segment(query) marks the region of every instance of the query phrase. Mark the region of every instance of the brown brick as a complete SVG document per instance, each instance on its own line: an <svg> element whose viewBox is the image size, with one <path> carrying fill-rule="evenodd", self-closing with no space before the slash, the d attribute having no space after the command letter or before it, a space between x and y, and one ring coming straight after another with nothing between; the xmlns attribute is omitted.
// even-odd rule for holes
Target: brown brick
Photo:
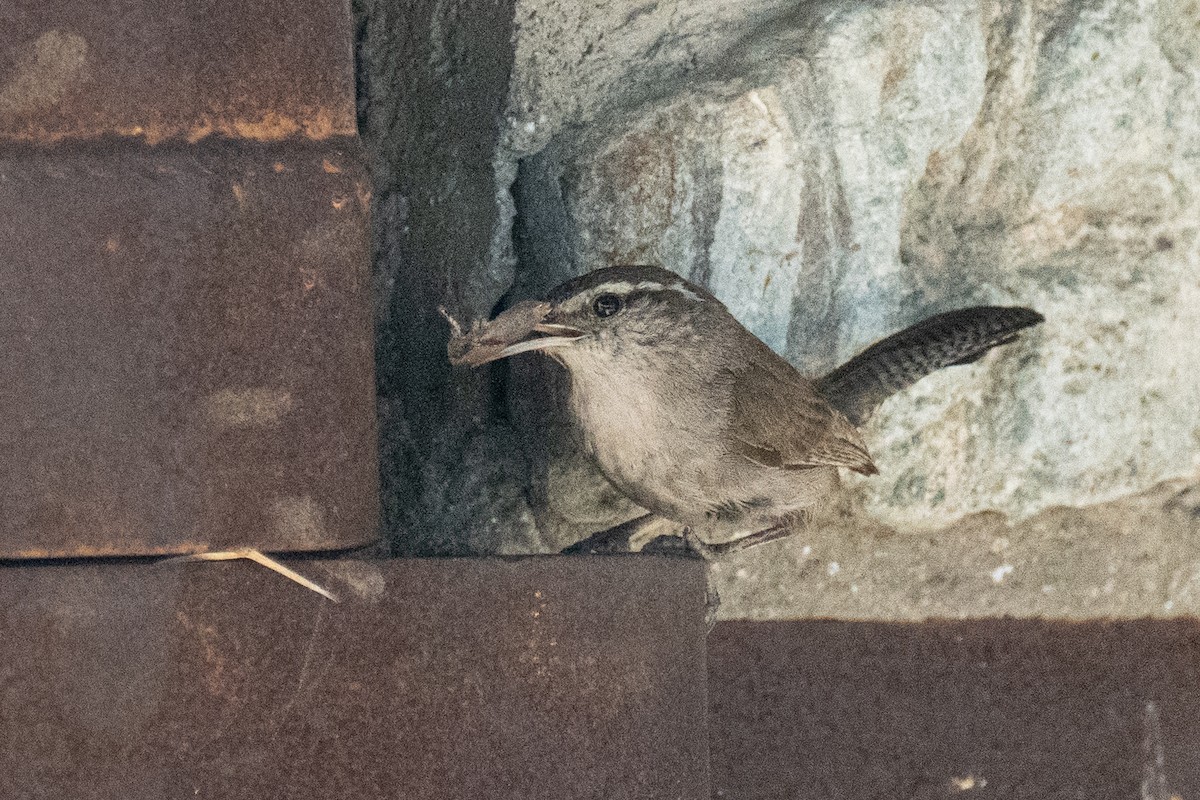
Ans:
<svg viewBox="0 0 1200 800"><path fill-rule="evenodd" d="M309 550L360 545L376 536L378 506L372 337L368 273L368 191L355 154L299 145L283 147L119 148L117 152L33 153L0 161L0 375L0 557L157 554L246 545L275 550Z"/></svg>
<svg viewBox="0 0 1200 800"><path fill-rule="evenodd" d="M698 561L636 557L368 562L295 560L290 564L340 594L336 605L251 563L0 567L0 797L281 799L308 798L703 800L708 797L704 667L704 571Z"/></svg>
<svg viewBox="0 0 1200 800"><path fill-rule="evenodd" d="M1200 628L1195 619L1065 623L1037 620L989 619L911 624L824 621L730 622L719 624L709 638L712 763L715 796L735 800L824 797L933 799L938 798L1087 798L1091 800L1190 797L1200 791Z"/></svg>
<svg viewBox="0 0 1200 800"><path fill-rule="evenodd" d="M132 3L47 0L43 2L21 2L0 12L0 141L46 144L61 139L112 136L140 138L151 144L170 139L195 141L211 134L261 141L301 138L319 140L355 134L355 98L350 10L345 0L168 0Z"/></svg>

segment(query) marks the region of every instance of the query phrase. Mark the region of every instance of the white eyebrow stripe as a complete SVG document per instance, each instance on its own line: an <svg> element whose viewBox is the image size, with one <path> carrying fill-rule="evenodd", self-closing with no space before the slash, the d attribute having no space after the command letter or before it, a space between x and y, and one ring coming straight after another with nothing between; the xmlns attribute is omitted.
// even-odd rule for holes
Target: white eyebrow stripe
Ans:
<svg viewBox="0 0 1200 800"><path fill-rule="evenodd" d="M606 283L595 287L589 292L589 296L593 296L607 293L620 294L627 294L633 290L635 285L626 281L619 281Z"/></svg>
<svg viewBox="0 0 1200 800"><path fill-rule="evenodd" d="M645 281L634 284L627 281L619 281L602 284L596 287L588 294L591 298L605 293L620 294L627 294L636 290L647 291L674 291L694 301L704 302L704 298L689 288L682 282L676 282L669 285L653 281Z"/></svg>
<svg viewBox="0 0 1200 800"><path fill-rule="evenodd" d="M699 302L704 302L704 298L696 293L685 284L681 283L676 283L667 287L668 290L677 292L692 300Z"/></svg>

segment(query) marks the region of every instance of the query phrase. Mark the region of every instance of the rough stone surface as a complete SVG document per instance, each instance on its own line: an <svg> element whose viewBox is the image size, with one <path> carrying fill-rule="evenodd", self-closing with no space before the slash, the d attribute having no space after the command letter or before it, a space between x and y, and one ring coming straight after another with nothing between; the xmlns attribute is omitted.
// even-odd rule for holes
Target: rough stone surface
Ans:
<svg viewBox="0 0 1200 800"><path fill-rule="evenodd" d="M1200 215L1189 191L1199 164L1195 71L1181 70L1158 44L1165 27L1120 3L1036 13L1031 7L958 4L847 7L827 16L796 52L759 47L762 59L778 59L727 83L642 106L623 132L557 147L557 186L564 212L560 225L540 225L542 239L558 236L580 270L622 261L662 263L709 286L749 328L803 369L819 374L883 335L939 310L980 302L1023 303L1043 311L1051 322L1029 343L998 354L977 367L947 371L888 403L868 434L884 477L854 482L874 517L904 528L936 528L972 512L993 509L1021 518L1053 505L1103 502L1195 471L1200 445L1193 409L1200 405L1200 351L1176 345L1199 327L1196 230Z"/></svg>
<svg viewBox="0 0 1200 800"><path fill-rule="evenodd" d="M1131 498L1083 508L1056 507L1015 523L994 512L973 515L935 532L898 531L847 509L819 520L789 539L737 555L710 567L721 600L720 617L764 620L810 618L906 620L1000 617L1073 619L1159 617L1195 617L1200 614L1200 489L1173 481Z"/></svg>
<svg viewBox="0 0 1200 800"><path fill-rule="evenodd" d="M445 356L449 327L436 308L444 304L456 318L468 321L488 316L513 282L511 250L509 194L516 163L498 154L513 55L510 41L514 14L512 3L422 2L400 4L371 0L358 1L359 125L373 158L377 337L384 523L395 552L410 554L502 553L522 537L524 455L504 442L512 436L493 424L495 412L488 372L450 367Z"/></svg>
<svg viewBox="0 0 1200 800"><path fill-rule="evenodd" d="M872 429L881 465L895 481L875 485L866 494L869 505L897 524L941 523L975 508L995 508L1021 517L1054 505L1106 501L1170 478L1194 475L1200 463L1200 349L1194 346L1200 326L1197 234L1200 212L1194 192L1200 172L1200 105L1197 93L1200 61L1180 64L1174 41L1195 34L1199 10L1105 2L1038 13L1023 5L987 9L989 80L982 108L966 138L930 161L919 183L908 193L900 256L928 297L948 285L971 286L1033 304L1051 320L1034 348L996 360L990 374L941 375L886 408Z"/></svg>
<svg viewBox="0 0 1200 800"><path fill-rule="evenodd" d="M469 173L435 161L413 165L436 182L447 172L472 181L472 205L432 212L405 190L405 212L441 215L422 245L443 262L453 249L462 318L541 293L567 276L612 263L659 263L709 286L755 332L804 371L818 375L885 334L939 311L979 303L1021 303L1045 313L1048 324L976 365L946 370L887 402L864 432L883 475L847 481L848 523L828 529L841 541L952 541L965 529L1008 538L1027 560L1049 548L1042 535L1084 541L1088 525L1115 532L1151 526L1167 541L1190 530L1175 516L1137 497L1165 481L1195 481L1200 463L1200 349L1192 345L1200 326L1200 210L1195 193L1200 165L1200 11L1193 2L977 2L669 4L618 2L594 8L545 0L523 0L510 7L514 37L504 68L487 67L488 109L504 104L502 124L428 122L424 142L454 153L453 141L483 141ZM410 494L426 516L492 531L470 547L552 549L634 514L579 452L561 408L566 383L555 366L527 357L493 368L490 392L483 377L453 378L438 365L417 378L426 389L402 416L416 443L408 463L427 489ZM952 593L915 614L1005 608L1000 601L972 604ZM758 615L759 595L727 586L726 613ZM900 585L879 579L868 614L887 615ZM969 554L918 548L931 576ZM442 290L416 286L406 307L423 319ZM456 442L439 469L427 443L448 425ZM1153 592L1129 589L1126 610L1162 610ZM767 575L778 550L747 554L740 568ZM406 404L398 377L385 405ZM496 477L485 493L471 471ZM1106 608L1070 595L1088 613ZM942 591L919 580L915 591ZM799 598L788 613L806 613Z"/></svg>

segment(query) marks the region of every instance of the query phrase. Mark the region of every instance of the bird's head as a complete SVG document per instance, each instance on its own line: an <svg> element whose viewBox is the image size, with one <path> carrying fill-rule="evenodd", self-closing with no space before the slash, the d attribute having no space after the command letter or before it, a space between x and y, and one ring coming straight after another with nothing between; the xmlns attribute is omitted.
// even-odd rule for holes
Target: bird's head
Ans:
<svg viewBox="0 0 1200 800"><path fill-rule="evenodd" d="M571 369L602 365L607 362L632 365L640 361L653 360L674 343L694 345L704 337L701 323L706 317L727 315L723 305L705 290L667 270L649 266L618 266L595 270L561 284L551 291L524 332L515 324L510 332L521 333L486 355L488 361L530 351L542 351ZM509 328L503 314L490 324L497 330ZM532 307L516 313L530 313Z"/></svg>

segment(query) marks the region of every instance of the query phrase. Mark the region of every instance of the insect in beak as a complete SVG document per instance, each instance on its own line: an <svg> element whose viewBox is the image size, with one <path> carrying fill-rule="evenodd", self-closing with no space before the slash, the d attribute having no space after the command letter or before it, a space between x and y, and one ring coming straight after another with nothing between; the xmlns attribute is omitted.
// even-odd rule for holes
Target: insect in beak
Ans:
<svg viewBox="0 0 1200 800"><path fill-rule="evenodd" d="M439 309L452 326L452 337L447 347L451 362L475 367L524 352L548 350L569 346L583 336L583 332L570 326L543 322L550 311L550 304L527 301L514 306L487 323L476 323L466 332L444 309Z"/></svg>

